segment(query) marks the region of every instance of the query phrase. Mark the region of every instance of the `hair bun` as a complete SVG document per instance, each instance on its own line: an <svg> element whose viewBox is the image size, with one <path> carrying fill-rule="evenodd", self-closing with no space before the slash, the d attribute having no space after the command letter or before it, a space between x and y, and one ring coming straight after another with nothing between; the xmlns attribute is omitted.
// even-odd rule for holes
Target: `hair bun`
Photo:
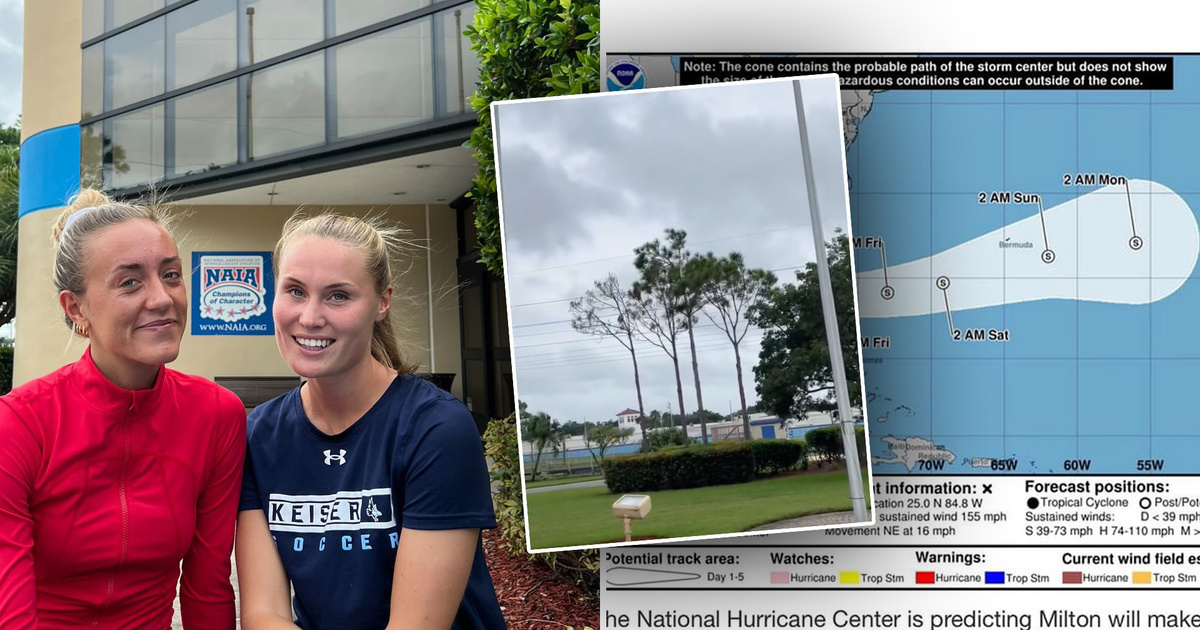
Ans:
<svg viewBox="0 0 1200 630"><path fill-rule="evenodd" d="M68 207L62 212L52 228L51 236L56 245L60 242L62 233L65 229L69 218L76 213L86 208L109 205L113 203L109 197L99 190L91 188L85 188L72 198Z"/></svg>

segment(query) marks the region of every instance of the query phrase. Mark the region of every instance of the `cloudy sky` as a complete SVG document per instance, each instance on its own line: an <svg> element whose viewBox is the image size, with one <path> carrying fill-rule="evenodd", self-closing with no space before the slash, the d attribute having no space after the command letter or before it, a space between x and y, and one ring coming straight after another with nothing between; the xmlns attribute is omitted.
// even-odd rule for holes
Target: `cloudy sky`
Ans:
<svg viewBox="0 0 1200 630"><path fill-rule="evenodd" d="M569 304L612 271L626 288L637 278L633 249L662 236L666 227L685 230L689 252L742 253L748 267L773 270L782 282L794 282L796 269L815 259L794 96L790 80L666 90L654 90L499 104L496 111L502 220L518 395L534 411L545 411L558 420L604 421L637 404L630 353L612 338L583 335L571 329ZM848 226L837 89L834 78L818 77L802 81L823 231ZM704 407L724 415L739 406L732 347L720 329L703 316L695 331ZM644 342L636 344L645 410L678 410L672 362L661 349ZM740 348L748 405L756 402L753 367L757 362L761 332L752 328ZM686 334L680 338L680 368L687 412L697 407Z"/></svg>
<svg viewBox="0 0 1200 630"><path fill-rule="evenodd" d="M0 0L0 123L7 125L14 125L21 108L22 45L23 37L23 0Z"/></svg>

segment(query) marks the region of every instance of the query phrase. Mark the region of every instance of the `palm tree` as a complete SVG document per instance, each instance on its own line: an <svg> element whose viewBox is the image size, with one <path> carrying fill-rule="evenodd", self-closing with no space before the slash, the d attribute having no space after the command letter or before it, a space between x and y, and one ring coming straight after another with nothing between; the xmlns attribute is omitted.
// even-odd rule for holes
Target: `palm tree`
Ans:
<svg viewBox="0 0 1200 630"><path fill-rule="evenodd" d="M8 323L15 317L18 216L19 160L19 147L8 144L0 144L0 326Z"/></svg>
<svg viewBox="0 0 1200 630"><path fill-rule="evenodd" d="M524 418L521 425L522 440L531 443L535 451L535 460L531 477L531 481L535 481L542 453L556 443L560 433L558 425L548 414L540 411Z"/></svg>

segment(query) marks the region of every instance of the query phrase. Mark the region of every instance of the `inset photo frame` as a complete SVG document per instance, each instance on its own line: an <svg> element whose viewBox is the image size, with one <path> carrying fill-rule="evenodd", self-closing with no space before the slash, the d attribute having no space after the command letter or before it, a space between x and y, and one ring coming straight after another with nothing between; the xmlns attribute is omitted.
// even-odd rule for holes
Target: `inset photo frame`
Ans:
<svg viewBox="0 0 1200 630"><path fill-rule="evenodd" d="M535 552L869 524L872 518L841 108L836 75L494 103L492 110L514 378L517 393L528 550Z"/></svg>

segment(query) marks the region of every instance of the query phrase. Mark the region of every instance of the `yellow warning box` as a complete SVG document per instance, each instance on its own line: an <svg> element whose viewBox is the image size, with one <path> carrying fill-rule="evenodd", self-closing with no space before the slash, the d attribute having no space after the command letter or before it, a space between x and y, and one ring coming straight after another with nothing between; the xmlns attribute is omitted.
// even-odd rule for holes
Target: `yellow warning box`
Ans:
<svg viewBox="0 0 1200 630"><path fill-rule="evenodd" d="M861 578L860 572L854 571L841 571L839 574L839 583L844 584L851 584L855 585L860 584Z"/></svg>
<svg viewBox="0 0 1200 630"><path fill-rule="evenodd" d="M1134 571L1132 574L1132 580L1134 584L1152 584L1152 573L1148 571Z"/></svg>

